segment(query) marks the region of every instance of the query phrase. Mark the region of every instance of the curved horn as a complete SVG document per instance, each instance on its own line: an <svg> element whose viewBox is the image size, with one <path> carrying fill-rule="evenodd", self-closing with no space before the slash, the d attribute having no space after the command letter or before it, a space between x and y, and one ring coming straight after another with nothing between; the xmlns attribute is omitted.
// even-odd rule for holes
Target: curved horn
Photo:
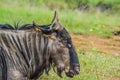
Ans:
<svg viewBox="0 0 120 80"><path fill-rule="evenodd" d="M52 23L53 23L57 21L59 21L58 16L58 14L56 10L55 9L54 15L54 19L53 17Z"/></svg>
<svg viewBox="0 0 120 80"><path fill-rule="evenodd" d="M54 30L58 30L58 31L63 29L62 25L60 24L57 11L55 9L54 16L54 17L50 26L50 29Z"/></svg>

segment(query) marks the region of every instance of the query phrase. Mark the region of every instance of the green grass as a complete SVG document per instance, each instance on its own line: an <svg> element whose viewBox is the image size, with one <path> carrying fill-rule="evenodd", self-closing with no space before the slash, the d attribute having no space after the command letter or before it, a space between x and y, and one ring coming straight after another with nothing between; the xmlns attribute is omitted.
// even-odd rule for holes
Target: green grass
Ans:
<svg viewBox="0 0 120 80"><path fill-rule="evenodd" d="M106 12L102 13L96 11L88 12L81 12L73 10L73 11L66 9L68 10L58 10L60 22L61 22L63 26L67 28L69 32L79 34L89 34L103 36L110 36L112 31L117 30L120 23L119 24L120 18L118 13L112 15ZM37 23L42 25L43 24L50 24L53 17L54 12L55 8L54 10L50 10L47 6L43 5L39 6L35 5L31 5L33 4L26 2L28 3L23 2L23 3L18 0L18 3L17 1L13 2L7 1L9 2L0 2L1 7L0 8L0 23L8 23L13 24L14 22L27 23L32 23L32 21L38 22Z"/></svg>
<svg viewBox="0 0 120 80"><path fill-rule="evenodd" d="M120 65L119 67L120 63L119 64L120 60L120 55L119 57L110 55L109 56L101 53L102 54L97 54L99 53L95 51L89 52L84 53L86 54L80 54L82 53L78 51L79 60L81 64L80 67L81 65L81 71L80 75L76 76L74 77L76 78L69 78L65 77L64 73L63 76L63 78L58 77L55 72L52 71L52 69L49 73L49 76L45 74L41 76L39 80L50 80L48 79L53 80L103 80L107 78L109 79L111 78L115 78L115 79L120 77Z"/></svg>

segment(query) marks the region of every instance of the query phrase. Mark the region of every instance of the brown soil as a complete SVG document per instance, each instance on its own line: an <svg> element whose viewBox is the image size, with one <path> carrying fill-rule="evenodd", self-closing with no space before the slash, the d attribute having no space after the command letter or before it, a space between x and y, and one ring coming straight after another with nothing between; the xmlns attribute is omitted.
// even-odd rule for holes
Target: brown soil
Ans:
<svg viewBox="0 0 120 80"><path fill-rule="evenodd" d="M74 44L77 48L77 49L81 49L79 50L83 51L96 50L101 53L111 54L117 56L119 56L120 54L120 36L113 36L109 38L103 38L94 36L90 36L76 35L72 35L72 39Z"/></svg>

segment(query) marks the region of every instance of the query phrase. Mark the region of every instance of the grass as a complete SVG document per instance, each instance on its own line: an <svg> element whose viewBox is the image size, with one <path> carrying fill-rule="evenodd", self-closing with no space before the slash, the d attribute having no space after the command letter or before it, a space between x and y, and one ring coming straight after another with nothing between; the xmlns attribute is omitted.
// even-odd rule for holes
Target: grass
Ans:
<svg viewBox="0 0 120 80"><path fill-rule="evenodd" d="M101 13L96 11L88 12L81 12L77 11L65 10L62 11L58 10L60 21L64 27L65 26L68 30L69 32L79 34L90 34L102 36L110 36L112 31L117 30L119 25L120 18L118 14L110 15L112 14L105 13ZM42 25L43 24L50 24L53 17L54 10L51 10L47 7L43 5L38 7L39 6L31 5L29 2L28 4L15 2L5 2L7 3L2 2L2 3L0 2L1 7L0 8L0 23L8 23L13 24L15 22L28 23L32 23L33 20Z"/></svg>
<svg viewBox="0 0 120 80"><path fill-rule="evenodd" d="M108 13L106 12L102 13L98 11L94 10L85 12L81 12L76 10L71 10L67 9L67 4L62 0L62 2L61 4L60 2L61 0L55 1L51 0L51 3L47 2L47 0L34 0L34 2L31 0L13 0L15 1L9 0L2 0L0 3L0 23L7 23L14 24L14 22L20 22L21 24L28 23L32 23L33 20L39 24L50 24L53 17L54 10L58 8L54 8L56 3L60 5L58 6L61 6L63 2L63 5L65 6L58 10L59 16L60 21L65 28L71 33L77 34L88 35L94 35L99 37L103 36L108 37L106 36L111 36L111 32L112 32L119 29L119 24L120 18L118 13L114 14ZM111 78L120 78L120 56L116 56L108 55L101 53L99 54L96 49L94 49L88 52L86 52L83 55L77 46L77 51L78 55L81 65L81 74L72 79L65 77L64 73L63 76L63 78L59 78L51 69L49 76L45 75L45 74L40 77L39 80L51 80L49 79L56 80L105 80L103 79L108 80ZM45 4L47 4L50 6L53 4L54 3L55 4L51 7L54 9L49 8ZM108 1L114 1L112 0L105 0ZM96 4L92 2L91 2L91 4ZM46 3L44 4L42 4L44 2ZM115 0L118 1L120 0ZM91 0L93 1L95 0Z"/></svg>
<svg viewBox="0 0 120 80"><path fill-rule="evenodd" d="M39 80L50 80L48 79L55 80L109 80L111 78L115 78L115 79L120 77L120 66L119 68L120 62L119 64L120 60L120 57L113 56L109 55L110 56L103 54L97 54L99 53L95 51L89 52L84 53L86 54L82 54L80 53L82 52L78 51L79 60L81 64L81 72L79 76L75 76L75 78L69 78L65 77L64 73L63 76L63 78L57 77L57 76L51 69L49 76L45 74L41 76Z"/></svg>

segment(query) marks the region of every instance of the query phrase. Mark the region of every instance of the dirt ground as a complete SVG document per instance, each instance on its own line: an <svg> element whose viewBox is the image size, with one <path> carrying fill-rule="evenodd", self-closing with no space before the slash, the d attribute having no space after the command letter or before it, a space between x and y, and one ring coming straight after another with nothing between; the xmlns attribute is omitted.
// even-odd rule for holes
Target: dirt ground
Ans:
<svg viewBox="0 0 120 80"><path fill-rule="evenodd" d="M120 36L112 36L108 38L99 37L95 36L87 36L83 35L85 36L81 35L72 35L72 39L75 46L76 47L82 51L96 50L97 51L101 53L111 54L115 56L119 56L120 54Z"/></svg>

